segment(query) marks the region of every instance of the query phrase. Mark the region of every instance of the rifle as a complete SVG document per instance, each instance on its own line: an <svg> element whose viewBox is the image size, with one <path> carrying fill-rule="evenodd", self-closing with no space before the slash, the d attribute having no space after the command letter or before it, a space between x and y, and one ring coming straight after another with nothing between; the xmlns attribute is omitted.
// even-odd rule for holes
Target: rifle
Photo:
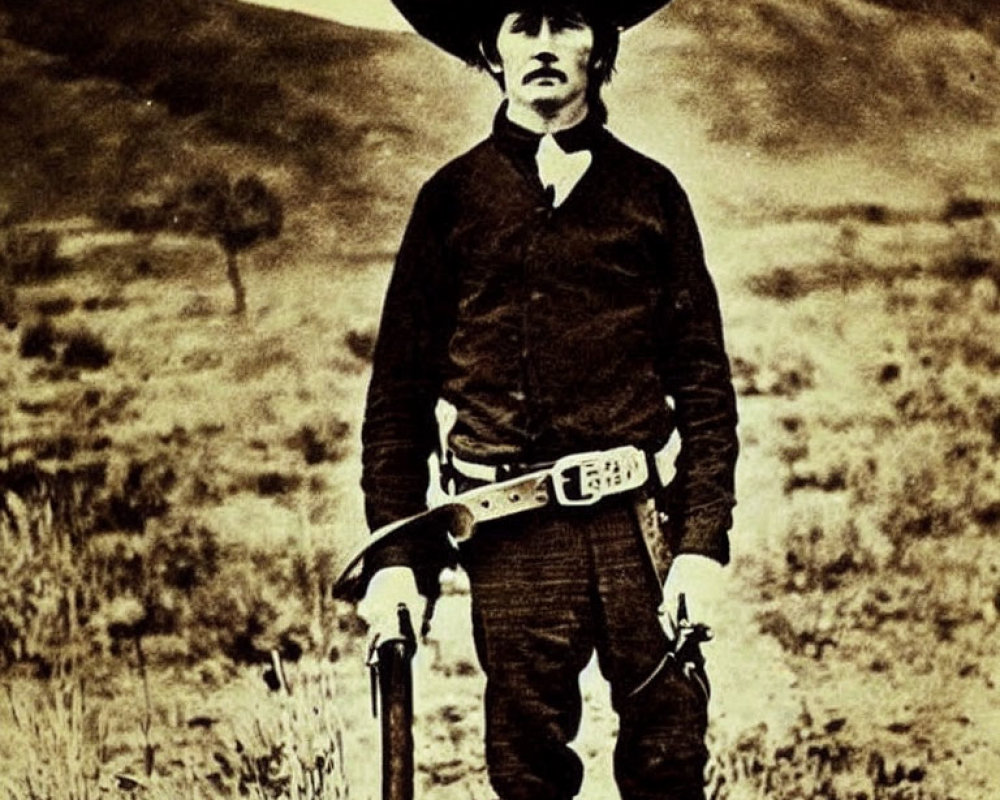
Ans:
<svg viewBox="0 0 1000 800"><path fill-rule="evenodd" d="M379 717L379 706L381 710L382 794L383 800L412 800L414 792L413 788L414 766L412 723L413 715L413 700L411 662L416 649L416 637L409 612L405 605L401 604L397 607L398 634L382 641L373 641L369 653L368 665L370 670L372 711L375 717Z"/></svg>

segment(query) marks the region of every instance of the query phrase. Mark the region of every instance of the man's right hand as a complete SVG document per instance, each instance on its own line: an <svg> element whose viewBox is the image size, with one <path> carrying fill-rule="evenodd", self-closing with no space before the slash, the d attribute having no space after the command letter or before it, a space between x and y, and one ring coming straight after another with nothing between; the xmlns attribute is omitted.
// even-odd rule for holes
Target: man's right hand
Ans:
<svg viewBox="0 0 1000 800"><path fill-rule="evenodd" d="M364 598L358 603L357 614L369 625L369 633L373 641L382 641L399 636L398 605L402 603L409 609L413 618L418 621L422 617L426 600L418 591L413 570L406 566L393 566L381 569L374 574L369 582Z"/></svg>

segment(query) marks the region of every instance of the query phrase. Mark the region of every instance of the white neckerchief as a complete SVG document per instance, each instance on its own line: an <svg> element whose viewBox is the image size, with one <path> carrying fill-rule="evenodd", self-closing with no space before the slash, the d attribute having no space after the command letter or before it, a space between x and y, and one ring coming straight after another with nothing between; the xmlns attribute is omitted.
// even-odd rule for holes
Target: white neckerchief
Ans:
<svg viewBox="0 0 1000 800"><path fill-rule="evenodd" d="M545 188L552 187L553 193L553 207L559 207L569 195L592 163L592 153L588 150L582 150L571 153L565 152L551 134L546 134L541 138L536 156L536 162L541 183Z"/></svg>

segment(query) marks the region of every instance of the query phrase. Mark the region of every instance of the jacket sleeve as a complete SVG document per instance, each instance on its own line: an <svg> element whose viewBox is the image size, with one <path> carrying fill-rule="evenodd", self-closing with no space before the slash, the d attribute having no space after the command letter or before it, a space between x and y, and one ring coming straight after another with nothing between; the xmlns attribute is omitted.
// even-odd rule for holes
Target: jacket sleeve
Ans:
<svg viewBox="0 0 1000 800"><path fill-rule="evenodd" d="M448 337L454 315L445 258L442 193L429 182L419 194L399 250L382 311L362 429L362 485L368 526L373 530L401 518L425 510L429 475L428 458L437 446L438 436L435 412ZM365 562L369 574L382 567L405 564L420 570L421 552L411 544L393 544L375 550Z"/></svg>
<svg viewBox="0 0 1000 800"><path fill-rule="evenodd" d="M729 561L729 530L732 524L735 464L738 452L736 403L728 359L725 350L718 296L706 267L700 236L685 192L675 183L666 199L669 227L667 285L663 296L665 327L661 344L661 376L674 404L675 420L681 440L681 452L677 461L677 473L669 489L667 503L674 552L704 554L724 564Z"/></svg>

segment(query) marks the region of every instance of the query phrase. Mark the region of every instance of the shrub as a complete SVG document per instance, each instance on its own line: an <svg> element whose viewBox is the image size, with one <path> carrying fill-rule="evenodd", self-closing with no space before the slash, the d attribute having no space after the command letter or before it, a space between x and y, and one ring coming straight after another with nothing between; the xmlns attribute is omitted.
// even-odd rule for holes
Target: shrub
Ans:
<svg viewBox="0 0 1000 800"><path fill-rule="evenodd" d="M76 305L75 301L70 297L66 295L62 295L57 297L40 300L36 302L35 307L36 311L41 315L48 316L57 316L64 315L72 311Z"/></svg>
<svg viewBox="0 0 1000 800"><path fill-rule="evenodd" d="M51 279L65 271L66 263L57 256L60 238L57 233L46 230L9 229L0 242L0 264L4 265L10 280L16 284L38 282Z"/></svg>
<svg viewBox="0 0 1000 800"><path fill-rule="evenodd" d="M956 197L950 199L947 204L943 214L943 221L950 222L960 220L977 219L986 216L986 204L982 199L965 197Z"/></svg>
<svg viewBox="0 0 1000 800"><path fill-rule="evenodd" d="M147 554L147 580L160 585L160 590L178 590L189 594L198 588L206 585L218 575L221 565L221 546L216 533L205 526L186 519L177 529L158 527L152 535Z"/></svg>
<svg viewBox="0 0 1000 800"><path fill-rule="evenodd" d="M98 775L107 764L109 724L101 711L93 708L84 695L84 683L81 678L47 682L36 688L28 689L21 685L16 693L11 685L6 686L6 702L12 726L8 732L20 751L18 763L8 774L0 775L0 788L5 796L36 798L51 797L80 798L99 794Z"/></svg>
<svg viewBox="0 0 1000 800"><path fill-rule="evenodd" d="M170 494L177 484L177 474L169 463L132 459L127 462L127 468L122 469L119 480L108 480L108 495L103 521L112 529L142 532L148 519L164 517L170 509Z"/></svg>
<svg viewBox="0 0 1000 800"><path fill-rule="evenodd" d="M747 281L748 288L756 295L783 301L790 301L795 300L807 294L809 290L798 275L790 269L783 267L779 267L765 274L751 276Z"/></svg>
<svg viewBox="0 0 1000 800"><path fill-rule="evenodd" d="M375 348L376 338L373 331L360 331L352 329L345 336L344 340L346 345L353 355L361 360L369 362L372 360Z"/></svg>
<svg viewBox="0 0 1000 800"><path fill-rule="evenodd" d="M0 274L0 324L2 324L10 330L15 329L19 322L18 306L16 293L14 288L10 283L5 275Z"/></svg>
<svg viewBox="0 0 1000 800"><path fill-rule="evenodd" d="M128 303L124 298L116 296L105 297L93 296L85 299L82 304L82 308L87 311L101 311L121 309L127 307Z"/></svg>
<svg viewBox="0 0 1000 800"><path fill-rule="evenodd" d="M98 476L89 472L46 472L33 465L26 465L0 474L0 484L6 488L0 496L0 540L3 544L3 557L0 561L0 665L31 661L44 673L73 660L83 652L82 620L97 606L97 591L88 571L87 546L79 530L86 525L87 488Z"/></svg>
<svg viewBox="0 0 1000 800"><path fill-rule="evenodd" d="M46 317L26 327L22 333L19 348L19 355L23 358L43 358L48 361L55 360L55 345L57 337L55 329L52 324Z"/></svg>
<svg viewBox="0 0 1000 800"><path fill-rule="evenodd" d="M346 780L343 739L343 724L336 712L338 697L337 688L326 673L310 666L310 671L300 670L293 673L290 688L259 699L252 712L241 715L236 724L235 751L216 752L215 758L223 773L233 781L234 794L255 797L290 797L323 800L350 796Z"/></svg>
<svg viewBox="0 0 1000 800"><path fill-rule="evenodd" d="M284 474L276 471L269 471L257 475L256 484L257 493L263 496L269 496L287 494L296 490L301 484L301 477L297 475Z"/></svg>
<svg viewBox="0 0 1000 800"><path fill-rule="evenodd" d="M72 334L68 337L66 347L62 356L63 364L67 367L74 367L97 370L106 367L111 362L113 355L99 335L87 330L82 330Z"/></svg>
<svg viewBox="0 0 1000 800"><path fill-rule="evenodd" d="M319 464L326 461L335 462L342 458L344 440L350 431L349 424L337 418L326 420L318 426L307 424L302 425L297 432L286 440L286 444L290 449L301 451L305 462L310 465Z"/></svg>
<svg viewBox="0 0 1000 800"><path fill-rule="evenodd" d="M215 312L215 308L212 299L206 295L196 294L187 301L182 307L179 312L179 316L183 318L194 318L212 316Z"/></svg>
<svg viewBox="0 0 1000 800"><path fill-rule="evenodd" d="M242 526L232 531L210 521L171 515L170 502L176 475L168 462L128 460L122 463L94 462L84 466L40 467L34 464L0 472L0 634L0 668L31 663L45 675L59 670L61 665L91 655L105 656L131 651L135 637L158 637L170 647L149 650L149 657L184 661L223 656L239 661L257 661L275 648L292 658L306 650L327 652L336 614L330 591L334 554L323 540L288 533L290 513L282 510L258 522L274 539L246 542ZM254 508L272 508L268 502Z"/></svg>
<svg viewBox="0 0 1000 800"><path fill-rule="evenodd" d="M933 770L940 758L930 754L914 754L903 760L893 755L892 744L873 743L862 733L871 721L857 722L845 717L814 719L806 707L786 737L779 739L763 725L745 731L734 740L712 748L717 753L708 766L709 789L714 800L742 800L765 797L775 800L798 800L802 798L823 798L827 800L859 800L864 797L882 800L909 800L913 798L940 800L951 796ZM887 725L889 731L899 731L901 723Z"/></svg>

